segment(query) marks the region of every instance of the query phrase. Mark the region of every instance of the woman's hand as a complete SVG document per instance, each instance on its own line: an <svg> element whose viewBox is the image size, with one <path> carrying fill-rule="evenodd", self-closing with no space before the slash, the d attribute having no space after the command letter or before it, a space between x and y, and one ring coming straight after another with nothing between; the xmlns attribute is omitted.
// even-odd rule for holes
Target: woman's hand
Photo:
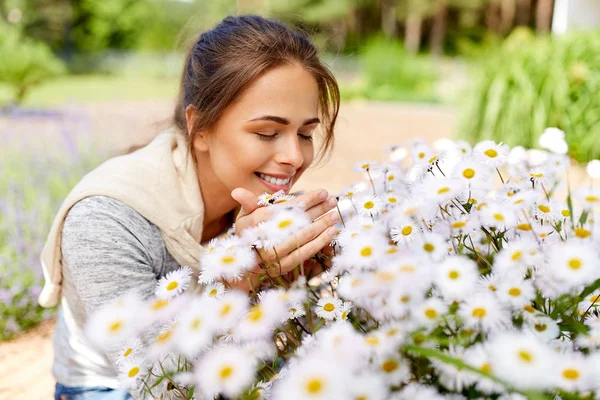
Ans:
<svg viewBox="0 0 600 400"><path fill-rule="evenodd" d="M288 202L303 204L304 210L313 222L279 245L274 250L257 249L264 265L275 265L277 268L271 268L268 272L271 277L284 275L303 263L322 249L328 246L336 231L333 227L340 219L337 211L321 218L324 214L336 207L337 202L334 197L328 197L327 192L323 190L314 190L298 197ZM241 235L245 229L256 226L261 222L266 221L272 216L273 209L269 207L259 207L257 197L247 190L239 188L232 191L232 197L242 205L241 209L236 219L236 235ZM264 272L258 267L250 272Z"/></svg>

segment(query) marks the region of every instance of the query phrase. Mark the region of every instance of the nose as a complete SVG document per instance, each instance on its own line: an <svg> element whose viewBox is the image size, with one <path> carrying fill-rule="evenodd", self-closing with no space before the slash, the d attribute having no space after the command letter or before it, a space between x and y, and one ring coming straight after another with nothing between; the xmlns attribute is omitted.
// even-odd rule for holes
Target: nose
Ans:
<svg viewBox="0 0 600 400"><path fill-rule="evenodd" d="M294 169L299 169L303 165L304 161L304 157L301 150L301 145L299 141L300 139L294 134L292 139L280 142L282 147L278 149L276 159L277 163L290 165L294 167Z"/></svg>

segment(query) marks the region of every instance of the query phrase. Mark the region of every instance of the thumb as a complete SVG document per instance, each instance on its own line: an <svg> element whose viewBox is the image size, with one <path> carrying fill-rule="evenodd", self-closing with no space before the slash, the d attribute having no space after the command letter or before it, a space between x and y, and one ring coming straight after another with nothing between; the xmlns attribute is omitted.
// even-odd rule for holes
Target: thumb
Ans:
<svg viewBox="0 0 600 400"><path fill-rule="evenodd" d="M242 217L251 213L258 208L258 198L253 193L246 189L242 188L235 188L231 193L232 198L241 204L241 209L237 217L238 218Z"/></svg>

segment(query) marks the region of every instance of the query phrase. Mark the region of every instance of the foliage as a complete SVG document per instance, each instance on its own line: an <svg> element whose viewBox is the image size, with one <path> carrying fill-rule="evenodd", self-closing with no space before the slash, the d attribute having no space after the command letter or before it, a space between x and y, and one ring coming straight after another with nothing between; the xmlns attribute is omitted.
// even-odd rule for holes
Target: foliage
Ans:
<svg viewBox="0 0 600 400"><path fill-rule="evenodd" d="M207 244L199 263L169 272L158 281L154 295L144 299L133 291L108 300L90 316L85 329L88 338L114 355L121 384L133 393L154 398L216 398L293 400L341 398L398 399L583 399L599 389L600 331L600 254L596 232L600 226L593 216L600 203L600 189L584 187L562 195L569 159L557 153L527 151L486 140L472 148L468 143L440 140L433 149L423 140L417 139L390 147L391 156L387 162L362 161L354 168L364 179L342 190L331 213L340 217L324 242L330 244L298 266L288 252L312 251L298 239L318 226L306 215L303 203L281 191L260 195L257 204L272 209L269 219L239 232L236 228ZM235 289L245 280L254 289L247 292ZM314 277L315 265L326 271Z"/></svg>
<svg viewBox="0 0 600 400"><path fill-rule="evenodd" d="M59 112L27 109L6 109L2 118L9 122L0 130L2 145L0 152L0 277L0 340L4 340L53 315L54 309L44 310L36 304L43 283L39 255L55 214L68 192L83 175L89 169L99 161L99 155L89 155L78 144L77 140L82 138L80 130L80 117ZM44 121L44 127L40 128L40 121Z"/></svg>
<svg viewBox="0 0 600 400"><path fill-rule="evenodd" d="M600 32L575 33L562 37L536 37L525 31L517 30L504 42L500 51L483 60L481 70L470 92L465 95L466 103L463 114L461 131L464 137L474 141L490 138L513 145L535 147L538 139L546 126L555 126L565 131L567 141L570 146L570 155L581 162L600 157L600 99L597 94L600 90Z"/></svg>
<svg viewBox="0 0 600 400"><path fill-rule="evenodd" d="M367 42L359 54L359 60L361 68L362 80L352 85L343 85L342 94L346 99L355 98L363 98L376 100L411 101L424 101L429 102L438 100L435 91L438 78L438 73L431 58L426 56L415 55L405 52L401 43L395 40L391 40L380 37L376 37Z"/></svg>
<svg viewBox="0 0 600 400"><path fill-rule="evenodd" d="M22 102L30 89L65 72L65 67L61 61L53 55L49 47L45 44L25 37L15 28L4 23L0 19L0 58L2 61L0 64L0 82L4 82L9 84L14 87L15 92L13 101L16 103Z"/></svg>

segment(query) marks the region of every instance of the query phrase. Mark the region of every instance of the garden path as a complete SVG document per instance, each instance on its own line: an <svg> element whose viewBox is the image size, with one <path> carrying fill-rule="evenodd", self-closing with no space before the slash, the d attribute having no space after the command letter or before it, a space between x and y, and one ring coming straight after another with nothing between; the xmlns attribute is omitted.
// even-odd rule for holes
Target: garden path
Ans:
<svg viewBox="0 0 600 400"><path fill-rule="evenodd" d="M321 168L307 171L297 189L325 188L335 192L358 178L351 168L360 160L385 160L384 146L406 141L413 137L419 137L432 141L438 138L451 136L457 123L456 111L443 106L362 102L354 102L342 105L338 124L336 148L329 162ZM52 363L52 333L55 321L48 321L8 342L0 343L0 400L37 399L52 399L54 383L50 370ZM133 145L139 145L151 139L165 125L155 121L166 121L172 108L171 102L160 100L155 101L112 103L73 106L72 110L89 118L89 125L95 145L111 148L111 152L121 152ZM0 124L8 122L0 117Z"/></svg>

